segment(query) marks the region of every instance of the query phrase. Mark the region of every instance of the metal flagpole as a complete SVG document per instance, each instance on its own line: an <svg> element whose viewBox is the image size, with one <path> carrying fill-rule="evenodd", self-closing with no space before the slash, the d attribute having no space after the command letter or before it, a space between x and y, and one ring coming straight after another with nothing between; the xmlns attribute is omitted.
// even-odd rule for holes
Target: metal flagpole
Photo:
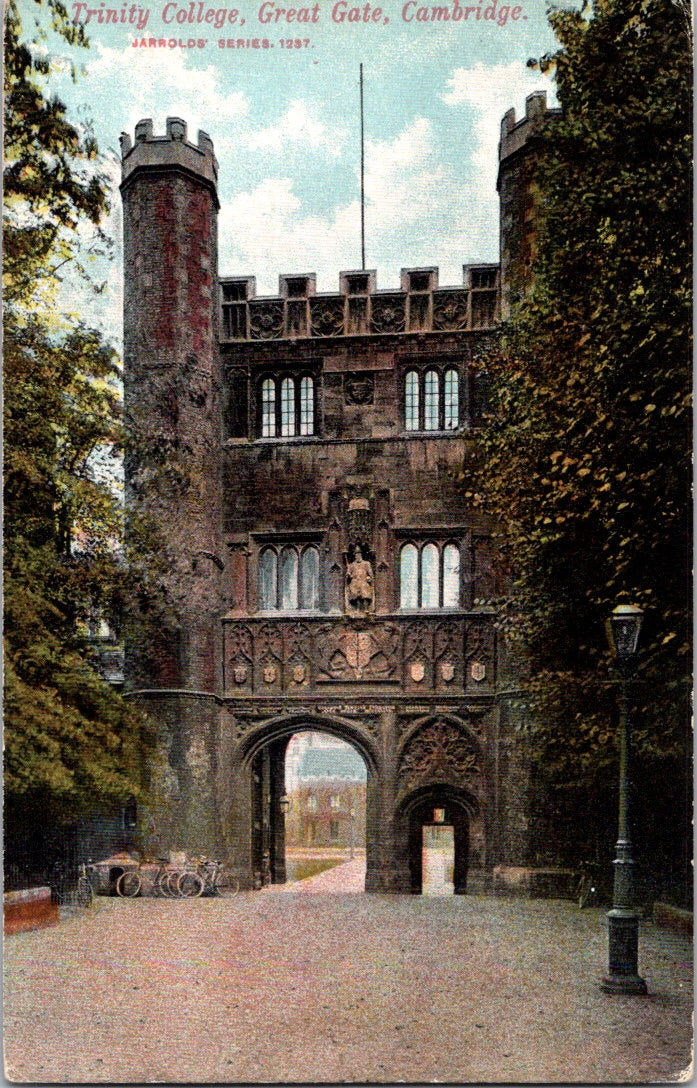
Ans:
<svg viewBox="0 0 697 1088"><path fill-rule="evenodd" d="M360 205L361 211L361 269L365 271L365 202L364 179L364 117L363 94L363 66L361 62L359 66L360 108L360 137L361 177L360 185L361 185Z"/></svg>

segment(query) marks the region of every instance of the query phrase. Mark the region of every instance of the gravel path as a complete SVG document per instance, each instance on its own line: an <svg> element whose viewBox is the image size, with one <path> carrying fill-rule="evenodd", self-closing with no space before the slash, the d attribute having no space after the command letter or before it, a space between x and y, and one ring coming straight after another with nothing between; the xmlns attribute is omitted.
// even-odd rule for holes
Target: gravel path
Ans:
<svg viewBox="0 0 697 1088"><path fill-rule="evenodd" d="M690 1060L691 950L688 941L647 924L641 934L641 967L651 990L647 998L605 996L597 986L607 958L604 913L563 902L508 900L475 895L449 898L344 894L279 894L250 892L229 899L100 901L90 910L53 928L6 939L5 1074L20 1082L236 1082L321 1081L650 1082L677 1079Z"/></svg>

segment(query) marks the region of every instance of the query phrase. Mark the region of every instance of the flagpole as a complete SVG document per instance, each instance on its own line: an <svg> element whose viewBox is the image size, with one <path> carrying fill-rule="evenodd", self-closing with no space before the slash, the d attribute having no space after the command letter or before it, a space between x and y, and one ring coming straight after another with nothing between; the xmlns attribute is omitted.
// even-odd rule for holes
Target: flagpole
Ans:
<svg viewBox="0 0 697 1088"><path fill-rule="evenodd" d="M364 177L364 113L363 90L363 63L359 64L360 112L360 147L361 175L360 184L361 190L360 199L361 221L361 269L365 271L365 200Z"/></svg>

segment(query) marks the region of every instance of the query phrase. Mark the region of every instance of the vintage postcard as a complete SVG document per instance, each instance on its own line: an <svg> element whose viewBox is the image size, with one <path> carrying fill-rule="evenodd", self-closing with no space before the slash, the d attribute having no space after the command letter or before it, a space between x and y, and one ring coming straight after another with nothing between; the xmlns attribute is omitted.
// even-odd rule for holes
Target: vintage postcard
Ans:
<svg viewBox="0 0 697 1088"><path fill-rule="evenodd" d="M8 0L5 18L5 1078L16 1083L642 1083L689 1079L692 1047L690 635L691 32L689 11L673 0L383 0Z"/></svg>

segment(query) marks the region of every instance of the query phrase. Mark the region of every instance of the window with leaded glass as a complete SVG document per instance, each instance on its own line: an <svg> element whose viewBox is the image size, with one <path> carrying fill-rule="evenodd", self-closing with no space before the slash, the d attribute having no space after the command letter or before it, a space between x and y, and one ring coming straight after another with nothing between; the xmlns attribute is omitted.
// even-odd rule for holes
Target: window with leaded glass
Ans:
<svg viewBox="0 0 697 1088"><path fill-rule="evenodd" d="M405 430L410 431L450 431L458 429L460 425L460 380L458 370L452 366L444 370L434 367L430 367L424 371L410 370L404 375L404 396Z"/></svg>
<svg viewBox="0 0 697 1088"><path fill-rule="evenodd" d="M274 437L276 433L276 400L275 383L273 379L267 378L262 383L262 437Z"/></svg>
<svg viewBox="0 0 697 1088"><path fill-rule="evenodd" d="M308 376L304 376L301 380L300 385L300 435L312 435L314 432L314 383L312 378Z"/></svg>
<svg viewBox="0 0 697 1088"><path fill-rule="evenodd" d="M420 544L406 543L400 548L399 565L400 591L400 609L455 609L460 607L460 548L455 542L444 544L429 541Z"/></svg>
<svg viewBox="0 0 697 1088"><path fill-rule="evenodd" d="M449 369L445 371L444 380L444 430L451 430L456 429L459 425L459 376L457 370L453 369Z"/></svg>
<svg viewBox="0 0 697 1088"><path fill-rule="evenodd" d="M405 398L406 430L419 430L419 374L413 370L407 373L405 381Z"/></svg>
<svg viewBox="0 0 697 1088"><path fill-rule="evenodd" d="M292 378L284 378L281 383L281 437L289 437L295 435L295 385Z"/></svg>
<svg viewBox="0 0 697 1088"><path fill-rule="evenodd" d="M315 381L310 375L294 376L289 375L282 377L265 377L261 382L259 400L260 405L258 434L263 438L291 438L299 436L310 436L316 433L315 390Z"/></svg>
<svg viewBox="0 0 697 1088"><path fill-rule="evenodd" d="M279 546L267 546L260 552L257 571L258 583L258 606L261 611L275 611L292 612L300 610L317 610L319 606L319 549L314 545L299 547L290 544Z"/></svg>

